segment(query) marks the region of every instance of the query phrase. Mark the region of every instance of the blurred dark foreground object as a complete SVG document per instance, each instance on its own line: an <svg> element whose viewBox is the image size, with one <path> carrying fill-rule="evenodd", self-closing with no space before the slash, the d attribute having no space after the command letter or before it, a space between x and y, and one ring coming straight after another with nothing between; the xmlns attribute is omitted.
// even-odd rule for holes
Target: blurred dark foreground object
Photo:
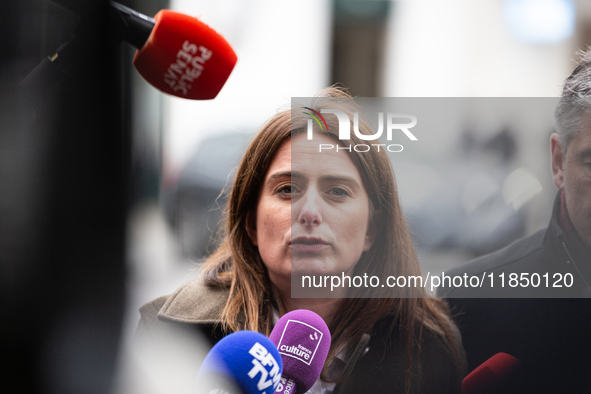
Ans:
<svg viewBox="0 0 591 394"><path fill-rule="evenodd" d="M107 1L91 0L45 2L40 0L3 0L0 4L1 25L0 58L0 294L3 316L0 328L0 375L3 393L106 393L110 391L117 353L124 301L124 230L126 205L127 129L123 121L124 113L120 48L109 41L109 29L105 22ZM79 34L84 35L83 50L76 58L76 64L63 70L58 82L48 74L25 86L21 82L51 51ZM55 4L72 5L73 10ZM84 16L72 11L84 10Z"/></svg>

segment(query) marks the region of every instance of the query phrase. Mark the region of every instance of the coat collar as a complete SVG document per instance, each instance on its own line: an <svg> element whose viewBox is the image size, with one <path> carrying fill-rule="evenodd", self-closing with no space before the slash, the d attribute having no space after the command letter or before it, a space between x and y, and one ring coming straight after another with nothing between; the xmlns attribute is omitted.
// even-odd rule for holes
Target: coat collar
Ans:
<svg viewBox="0 0 591 394"><path fill-rule="evenodd" d="M191 324L214 324L221 322L221 313L225 306L229 296L229 289L207 286L201 278L196 278L177 289L166 301L159 311L158 316L159 320L165 320Z"/></svg>

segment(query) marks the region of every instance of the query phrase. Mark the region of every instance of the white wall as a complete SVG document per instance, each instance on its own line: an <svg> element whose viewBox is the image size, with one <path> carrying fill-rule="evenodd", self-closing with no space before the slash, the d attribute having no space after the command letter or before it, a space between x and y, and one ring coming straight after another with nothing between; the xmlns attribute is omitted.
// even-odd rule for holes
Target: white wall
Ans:
<svg viewBox="0 0 591 394"><path fill-rule="evenodd" d="M170 8L196 17L208 24L226 38L237 53L238 61L233 72L218 96L213 100L199 102L167 97L165 119L165 158L173 171L181 167L202 138L215 133L232 130L243 132L251 132L274 113L279 107L289 105L291 96L311 96L328 84L330 59L331 2L326 0L281 1L271 0L172 0Z"/></svg>
<svg viewBox="0 0 591 394"><path fill-rule="evenodd" d="M394 3L388 34L388 47L385 64L384 96L441 97L451 96L456 97L555 97L560 95L561 84L573 69L572 56L574 49L574 37L556 44L536 45L521 43L511 32L503 16L503 0L401 0Z"/></svg>

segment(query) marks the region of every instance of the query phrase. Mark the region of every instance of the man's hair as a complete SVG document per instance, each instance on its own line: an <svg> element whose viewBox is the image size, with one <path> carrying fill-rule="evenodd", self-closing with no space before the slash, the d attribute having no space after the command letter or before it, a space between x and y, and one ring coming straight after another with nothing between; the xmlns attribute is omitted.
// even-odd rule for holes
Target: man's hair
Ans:
<svg viewBox="0 0 591 394"><path fill-rule="evenodd" d="M560 136L563 152L566 153L567 148L571 139L578 133L581 127L583 118L586 113L591 114L591 46L585 51L580 51L578 54L580 60L578 65L569 77L565 80L562 94L554 114L554 124L556 131Z"/></svg>

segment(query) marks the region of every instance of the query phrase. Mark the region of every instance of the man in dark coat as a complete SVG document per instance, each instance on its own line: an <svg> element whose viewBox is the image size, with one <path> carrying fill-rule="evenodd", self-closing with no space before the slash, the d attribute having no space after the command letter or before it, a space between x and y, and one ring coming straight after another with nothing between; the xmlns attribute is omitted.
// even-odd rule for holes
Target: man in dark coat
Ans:
<svg viewBox="0 0 591 394"><path fill-rule="evenodd" d="M475 276L487 278L482 288L458 287L448 284L438 290L438 295L447 299L461 331L468 360L468 370L472 370L496 353L503 352L519 358L523 364L501 392L564 393L591 393L591 303L589 299L591 279L591 51L582 54L582 61L565 82L562 96L555 112L556 133L551 136L552 171L555 184L559 189L548 228L516 242L501 250L446 272L447 276ZM504 287L500 286L504 275ZM490 281L491 276L494 280L492 287Z"/></svg>

